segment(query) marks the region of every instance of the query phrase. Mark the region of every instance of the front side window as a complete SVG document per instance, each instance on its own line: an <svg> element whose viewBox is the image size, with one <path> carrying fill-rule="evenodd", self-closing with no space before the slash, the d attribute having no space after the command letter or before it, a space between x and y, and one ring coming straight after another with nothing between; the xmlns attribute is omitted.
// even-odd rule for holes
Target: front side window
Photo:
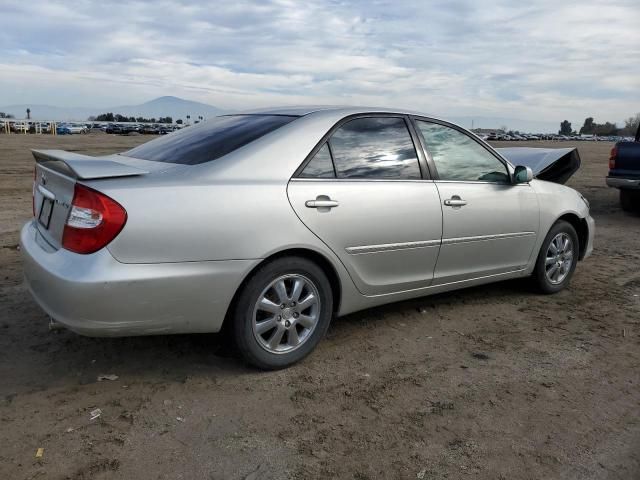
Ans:
<svg viewBox="0 0 640 480"><path fill-rule="evenodd" d="M506 166L480 144L464 133L447 126L423 121L416 121L418 129L423 136L427 148L433 159L440 179L454 181L480 181L509 183L510 179Z"/></svg>
<svg viewBox="0 0 640 480"><path fill-rule="evenodd" d="M178 131L143 144L124 153L123 155L152 161L174 163L188 165L193 165L215 160L234 151L283 126L298 118L297 116L266 115L232 115L220 116L194 126L189 126Z"/></svg>
<svg viewBox="0 0 640 480"><path fill-rule="evenodd" d="M421 179L421 174L415 148L406 124L402 118L392 117L365 117L349 121L337 129L329 140L333 157L337 178L369 179Z"/></svg>

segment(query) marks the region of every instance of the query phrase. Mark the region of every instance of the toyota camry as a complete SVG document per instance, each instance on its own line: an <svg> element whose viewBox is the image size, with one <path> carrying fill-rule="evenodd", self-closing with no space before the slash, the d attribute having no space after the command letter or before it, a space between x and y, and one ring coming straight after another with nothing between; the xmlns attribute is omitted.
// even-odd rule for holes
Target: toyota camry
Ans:
<svg viewBox="0 0 640 480"><path fill-rule="evenodd" d="M247 361L262 369L282 368L304 358L317 346L333 317L387 303L512 278L529 277L542 293L554 293L567 286L579 261L591 254L594 226L587 201L577 191L562 185L581 164L576 149L495 149L467 130L431 116L400 110L345 107L299 107L220 116L141 145L122 153L97 158L59 150L34 150L33 219L22 228L21 239L26 283L35 300L55 321L82 335L117 336L228 331Z"/></svg>

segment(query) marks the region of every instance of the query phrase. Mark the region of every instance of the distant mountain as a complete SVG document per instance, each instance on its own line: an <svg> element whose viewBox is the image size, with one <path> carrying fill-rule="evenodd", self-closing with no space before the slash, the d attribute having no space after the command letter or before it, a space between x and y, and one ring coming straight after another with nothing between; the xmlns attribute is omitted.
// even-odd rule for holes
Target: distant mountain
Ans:
<svg viewBox="0 0 640 480"><path fill-rule="evenodd" d="M65 121L69 120L84 121L90 116L96 116L102 113L111 113L137 117L156 118L170 116L175 120L179 118L186 120L186 116L190 115L192 121L197 120L198 115L207 118L226 112L214 106L171 96L165 96L137 105L126 105L107 108L84 108L62 107L46 105L12 105L0 107L0 112L13 114L16 118L21 119L26 116L26 109L30 108L32 118L36 120L52 120ZM458 124L466 128L499 128L506 126L508 130L516 130L529 133L543 133L558 132L561 120L554 122L495 117L469 116L454 116L442 115L443 118Z"/></svg>
<svg viewBox="0 0 640 480"><path fill-rule="evenodd" d="M111 113L137 117L141 116L146 118L171 116L175 120L179 118L186 119L187 114L191 116L192 121L196 120L199 115L206 118L221 114L222 110L213 106L172 96L163 96L139 105L128 105L105 108L86 108L62 107L47 105L12 105L0 107L0 111L13 115L19 119L26 118L26 109L29 108L31 112L31 118L35 120L84 121L90 116L96 116L102 113Z"/></svg>
<svg viewBox="0 0 640 480"><path fill-rule="evenodd" d="M174 120L179 118L186 119L186 115L190 115L192 121L199 116L206 118L218 115L224 112L220 109L210 105L198 102L187 100L172 96L163 96L139 105L133 105L114 107L104 112L97 112L93 115L110 112L130 116L152 118L171 116Z"/></svg>

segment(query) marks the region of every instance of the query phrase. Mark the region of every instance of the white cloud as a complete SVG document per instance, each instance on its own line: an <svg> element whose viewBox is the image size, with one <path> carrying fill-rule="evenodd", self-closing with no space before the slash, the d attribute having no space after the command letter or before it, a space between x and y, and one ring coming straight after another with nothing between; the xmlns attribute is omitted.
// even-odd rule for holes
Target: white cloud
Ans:
<svg viewBox="0 0 640 480"><path fill-rule="evenodd" d="M27 2L0 2L0 104L35 103L81 106L103 106L144 101L158 95L177 95L231 109L280 104L309 103L395 105L447 115L481 115L557 121L567 118L576 124L590 114L600 121L618 121L637 111L640 88L640 44L637 32L640 14L636 1L613 0L605 4L593 1L536 1L525 4L503 0L477 2L466 0L348 2L339 0L225 2L153 1L114 2L31 0Z"/></svg>

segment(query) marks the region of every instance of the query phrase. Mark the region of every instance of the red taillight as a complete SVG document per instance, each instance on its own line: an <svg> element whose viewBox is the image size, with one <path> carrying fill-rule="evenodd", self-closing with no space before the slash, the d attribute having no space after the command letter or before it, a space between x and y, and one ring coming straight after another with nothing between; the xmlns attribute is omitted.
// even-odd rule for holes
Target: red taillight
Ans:
<svg viewBox="0 0 640 480"><path fill-rule="evenodd" d="M76 183L70 213L64 228L62 242L63 248L81 254L87 254L92 253L104 247L115 238L125 225L127 218L127 214L124 208L108 196L80 184Z"/></svg>
<svg viewBox="0 0 640 480"><path fill-rule="evenodd" d="M609 169L611 170L615 169L616 165L617 149L615 146L611 149L609 161Z"/></svg>

